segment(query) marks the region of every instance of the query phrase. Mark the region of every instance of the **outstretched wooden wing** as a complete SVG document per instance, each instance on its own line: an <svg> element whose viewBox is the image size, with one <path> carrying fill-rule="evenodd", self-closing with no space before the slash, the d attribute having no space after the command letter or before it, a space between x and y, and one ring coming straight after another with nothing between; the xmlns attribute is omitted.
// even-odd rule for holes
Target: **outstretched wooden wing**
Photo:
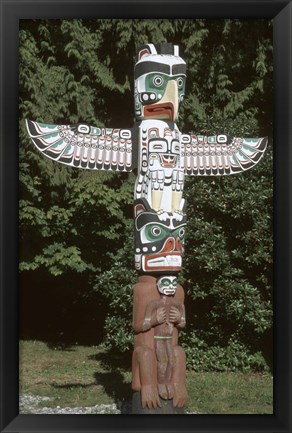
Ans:
<svg viewBox="0 0 292 433"><path fill-rule="evenodd" d="M88 169L107 170L128 171L132 171L132 130L128 129L112 129L93 127L86 124L66 125L59 125L39 123L34 121L26 120L26 125L31 139L40 152L46 156L58 162L74 167Z"/></svg>
<svg viewBox="0 0 292 433"><path fill-rule="evenodd" d="M260 138L240 138L223 135L212 136L192 135L183 134L181 139L183 151L181 163L186 175L220 175L218 176L236 174L249 169L258 163L265 151L268 140L266 137Z"/></svg>

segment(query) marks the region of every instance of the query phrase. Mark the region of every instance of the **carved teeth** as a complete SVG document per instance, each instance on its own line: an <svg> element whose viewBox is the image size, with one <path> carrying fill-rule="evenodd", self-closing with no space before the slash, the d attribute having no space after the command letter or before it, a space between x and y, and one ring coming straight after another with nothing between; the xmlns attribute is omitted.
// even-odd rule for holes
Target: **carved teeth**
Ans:
<svg viewBox="0 0 292 433"><path fill-rule="evenodd" d="M155 268L160 267L181 267L182 263L182 257L178 255L167 255L169 256L160 257L147 260L147 267L151 267Z"/></svg>

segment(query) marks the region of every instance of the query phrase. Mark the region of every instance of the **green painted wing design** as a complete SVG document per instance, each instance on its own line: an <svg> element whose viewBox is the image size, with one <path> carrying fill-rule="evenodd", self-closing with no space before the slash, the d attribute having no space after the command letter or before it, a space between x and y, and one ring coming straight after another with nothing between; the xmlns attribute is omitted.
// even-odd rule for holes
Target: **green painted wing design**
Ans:
<svg viewBox="0 0 292 433"><path fill-rule="evenodd" d="M186 175L207 175L205 176L216 175L220 176L236 174L242 172L251 168L259 162L265 151L268 141L267 137L255 138L240 138L223 135L212 136L192 135L183 134L181 137L182 143L182 156L181 163Z"/></svg>
<svg viewBox="0 0 292 433"><path fill-rule="evenodd" d="M26 125L30 138L39 151L46 156L58 162L74 167L86 169L128 171L132 170L132 129L111 129L94 127L86 124L66 125L59 125L40 123L26 119Z"/></svg>

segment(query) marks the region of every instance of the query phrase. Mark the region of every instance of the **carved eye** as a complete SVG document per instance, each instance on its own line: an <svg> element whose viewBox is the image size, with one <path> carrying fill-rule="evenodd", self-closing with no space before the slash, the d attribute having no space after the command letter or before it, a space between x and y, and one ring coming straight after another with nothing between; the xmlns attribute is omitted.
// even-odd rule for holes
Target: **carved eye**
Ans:
<svg viewBox="0 0 292 433"><path fill-rule="evenodd" d="M160 236L161 232L161 228L157 226L155 226L151 228L151 234L156 237Z"/></svg>
<svg viewBox="0 0 292 433"><path fill-rule="evenodd" d="M153 83L156 87L160 87L162 86L164 81L162 77L160 75L156 75L153 79Z"/></svg>
<svg viewBox="0 0 292 433"><path fill-rule="evenodd" d="M178 238L182 241L180 242L184 242L185 230L185 228L183 227L179 227L181 228L176 229L174 233L173 234L175 238L180 237Z"/></svg>
<svg viewBox="0 0 292 433"><path fill-rule="evenodd" d="M165 287L169 287L170 283L170 281L168 280L164 280L162 283L163 286Z"/></svg>
<svg viewBox="0 0 292 433"><path fill-rule="evenodd" d="M177 81L178 89L182 89L184 85L184 79L180 77L177 79Z"/></svg>
<svg viewBox="0 0 292 433"><path fill-rule="evenodd" d="M184 237L185 233L185 229L183 228L182 227L179 231L179 237L182 238Z"/></svg>

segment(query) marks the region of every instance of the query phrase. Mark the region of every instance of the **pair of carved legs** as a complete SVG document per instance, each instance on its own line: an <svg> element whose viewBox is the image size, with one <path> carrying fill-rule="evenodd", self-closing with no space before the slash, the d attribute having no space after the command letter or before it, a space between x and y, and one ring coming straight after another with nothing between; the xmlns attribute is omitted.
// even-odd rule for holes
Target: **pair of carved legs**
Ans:
<svg viewBox="0 0 292 433"><path fill-rule="evenodd" d="M162 406L161 405L159 396L164 399L173 399L173 407L184 407L188 397L185 385L185 354L182 348L179 346L174 347L175 363L171 379L167 378L163 384L157 378L157 364L156 355L153 349L145 346L139 346L134 349L133 358L133 369L139 370L134 373L140 375L140 385L135 390L140 391L142 407L154 408Z"/></svg>

